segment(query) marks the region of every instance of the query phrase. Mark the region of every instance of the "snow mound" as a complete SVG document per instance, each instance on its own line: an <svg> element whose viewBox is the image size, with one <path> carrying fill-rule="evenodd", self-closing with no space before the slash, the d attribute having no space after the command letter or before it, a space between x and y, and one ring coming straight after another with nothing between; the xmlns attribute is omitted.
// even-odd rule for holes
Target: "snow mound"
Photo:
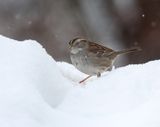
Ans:
<svg viewBox="0 0 160 127"><path fill-rule="evenodd" d="M158 60L149 62L145 64L135 65L129 65L104 73L101 78L93 77L81 85L77 82L87 76L80 72L71 65L64 62L56 62L53 58L49 56L40 44L32 40L28 40L21 42L0 36L0 113L0 127L67 127L65 126L74 127L107 127L105 126L112 127L156 127L160 126L160 81L159 77L160 73L160 61Z"/></svg>

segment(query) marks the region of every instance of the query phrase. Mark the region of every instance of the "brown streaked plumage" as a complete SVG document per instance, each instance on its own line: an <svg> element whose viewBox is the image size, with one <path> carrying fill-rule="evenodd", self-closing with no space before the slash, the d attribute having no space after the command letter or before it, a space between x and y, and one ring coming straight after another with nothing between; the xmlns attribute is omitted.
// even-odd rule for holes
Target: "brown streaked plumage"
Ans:
<svg viewBox="0 0 160 127"><path fill-rule="evenodd" d="M70 55L72 64L79 70L84 73L90 76L79 82L81 83L88 79L90 77L94 75L97 75L97 77L100 77L102 73L108 70L111 70L112 67L116 57L119 55L133 52L142 50L138 47L134 47L129 49L127 49L120 51L114 51L114 50L90 41L82 38L75 38L69 42L70 48Z"/></svg>

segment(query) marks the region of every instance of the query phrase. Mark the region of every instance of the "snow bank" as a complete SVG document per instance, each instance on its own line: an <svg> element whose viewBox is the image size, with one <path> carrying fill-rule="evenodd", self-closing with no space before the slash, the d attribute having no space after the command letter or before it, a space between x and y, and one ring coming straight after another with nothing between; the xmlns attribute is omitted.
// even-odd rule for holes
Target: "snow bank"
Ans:
<svg viewBox="0 0 160 127"><path fill-rule="evenodd" d="M139 65L130 65L116 69L110 72L103 74L101 78L94 77L90 79L82 86L76 82L87 76L77 70L71 65L64 62L55 62L37 42L30 40L20 42L0 36L0 111L0 127L67 127L65 126L74 127L107 127L136 127L156 127L160 126L160 81L159 77L160 73L160 60L152 61L148 63Z"/></svg>

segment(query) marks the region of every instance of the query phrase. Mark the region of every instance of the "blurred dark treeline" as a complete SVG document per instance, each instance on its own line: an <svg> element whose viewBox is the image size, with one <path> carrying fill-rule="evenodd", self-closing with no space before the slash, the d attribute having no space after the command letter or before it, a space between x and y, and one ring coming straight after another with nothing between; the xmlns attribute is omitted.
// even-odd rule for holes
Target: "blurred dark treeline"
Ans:
<svg viewBox="0 0 160 127"><path fill-rule="evenodd" d="M139 45L144 51L129 55L125 59L126 63L140 63L160 58L160 0L0 0L0 34L4 35L17 40L33 39L36 40L42 44L49 54L51 54L56 60L69 61L68 42L73 38L78 36L83 37L110 47L116 50L125 49L123 48L131 47L135 45Z"/></svg>

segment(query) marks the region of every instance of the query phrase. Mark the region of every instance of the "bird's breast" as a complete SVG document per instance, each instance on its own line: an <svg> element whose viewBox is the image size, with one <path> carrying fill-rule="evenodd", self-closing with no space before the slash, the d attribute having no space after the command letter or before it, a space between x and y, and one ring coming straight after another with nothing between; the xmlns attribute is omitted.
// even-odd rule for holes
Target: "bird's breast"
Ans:
<svg viewBox="0 0 160 127"><path fill-rule="evenodd" d="M72 64L79 70L84 73L90 75L98 75L96 74L100 72L100 73L105 71L107 67L108 66L102 66L98 63L101 62L97 60L99 59L95 60L97 61L93 60L93 58L87 56L87 54L85 53L80 52L76 54L73 54L71 51L71 56L70 54L71 58Z"/></svg>

